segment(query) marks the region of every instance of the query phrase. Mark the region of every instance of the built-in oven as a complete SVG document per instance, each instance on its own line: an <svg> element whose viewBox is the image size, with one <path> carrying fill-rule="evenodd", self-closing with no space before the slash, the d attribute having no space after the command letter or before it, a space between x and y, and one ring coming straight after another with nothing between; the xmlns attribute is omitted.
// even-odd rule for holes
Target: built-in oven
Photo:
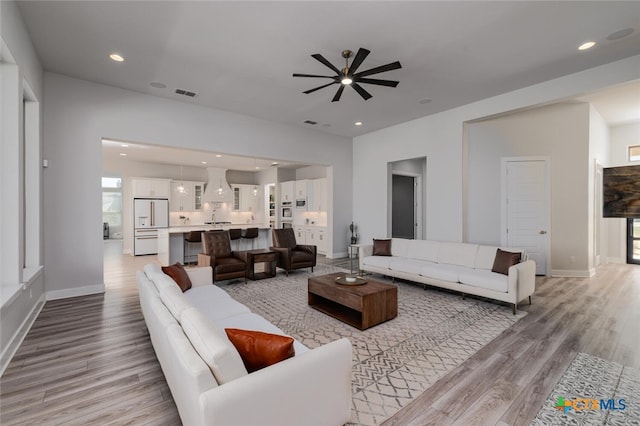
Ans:
<svg viewBox="0 0 640 426"><path fill-rule="evenodd" d="M291 222L283 222L281 223L282 229L289 228L293 228L293 223Z"/></svg>
<svg viewBox="0 0 640 426"><path fill-rule="evenodd" d="M293 208L291 204L293 204L290 202L283 202L281 206L281 218L283 219L287 219L292 220L293 216Z"/></svg>
<svg viewBox="0 0 640 426"><path fill-rule="evenodd" d="M306 198L301 198L303 199L296 199L295 204L296 202L296 208L299 209L306 209L307 207L307 202Z"/></svg>

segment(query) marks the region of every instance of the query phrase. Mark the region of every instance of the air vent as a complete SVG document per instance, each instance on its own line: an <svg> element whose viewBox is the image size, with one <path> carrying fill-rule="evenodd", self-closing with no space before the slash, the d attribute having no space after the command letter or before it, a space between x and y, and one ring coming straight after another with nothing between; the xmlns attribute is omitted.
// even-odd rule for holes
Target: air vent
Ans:
<svg viewBox="0 0 640 426"><path fill-rule="evenodd" d="M193 98L197 96L197 93L195 92L183 89L176 89L175 92L177 94L187 96Z"/></svg>
<svg viewBox="0 0 640 426"><path fill-rule="evenodd" d="M304 122L305 124L316 125L317 123L317 122L310 120L305 120Z"/></svg>

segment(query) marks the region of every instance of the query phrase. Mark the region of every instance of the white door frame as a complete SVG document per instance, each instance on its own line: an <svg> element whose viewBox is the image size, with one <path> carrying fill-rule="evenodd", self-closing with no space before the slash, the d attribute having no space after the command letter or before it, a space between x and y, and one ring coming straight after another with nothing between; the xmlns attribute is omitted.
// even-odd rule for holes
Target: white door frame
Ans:
<svg viewBox="0 0 640 426"><path fill-rule="evenodd" d="M594 202L593 225L593 266L594 270L601 264L602 260L603 244L602 240L604 225L603 227L602 210L602 190L603 166L596 158L594 161Z"/></svg>
<svg viewBox="0 0 640 426"><path fill-rule="evenodd" d="M507 204L506 200L507 178L507 164L510 162L520 162L543 161L545 164L545 177L546 211L547 232L546 245L546 276L551 276L551 203L550 180L551 158L546 156L533 156L529 157L501 157L501 212L501 244L506 247L507 241Z"/></svg>
<svg viewBox="0 0 640 426"><path fill-rule="evenodd" d="M414 218L415 222L414 229L414 239L424 239L423 233L422 216L423 205L422 194L422 174L404 171L391 170L391 178L395 175L414 177ZM389 223L388 235L392 235L391 222L391 214L390 212L388 224ZM392 200L392 192L390 195L390 200ZM392 203L389 203L390 206Z"/></svg>

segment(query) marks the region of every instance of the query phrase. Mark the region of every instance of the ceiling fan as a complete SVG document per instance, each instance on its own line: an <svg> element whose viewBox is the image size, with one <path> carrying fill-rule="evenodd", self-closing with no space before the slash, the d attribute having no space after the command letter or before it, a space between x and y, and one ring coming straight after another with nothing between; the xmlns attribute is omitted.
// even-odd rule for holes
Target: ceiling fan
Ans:
<svg viewBox="0 0 640 426"><path fill-rule="evenodd" d="M371 75L401 68L401 64L398 61L360 72L356 72L359 67L371 51L360 47L349 67L349 59L354 53L350 50L344 50L341 55L345 59L346 65L341 71L320 54L313 54L312 57L326 66L337 74L334 76L330 76L303 74L294 73L292 77L328 78L334 80L330 83L302 92L308 94L323 88L336 84L341 84L331 102L339 101L345 86L350 85L365 101L373 96L359 84L370 84L383 86L396 87L400 82L389 80L366 78Z"/></svg>

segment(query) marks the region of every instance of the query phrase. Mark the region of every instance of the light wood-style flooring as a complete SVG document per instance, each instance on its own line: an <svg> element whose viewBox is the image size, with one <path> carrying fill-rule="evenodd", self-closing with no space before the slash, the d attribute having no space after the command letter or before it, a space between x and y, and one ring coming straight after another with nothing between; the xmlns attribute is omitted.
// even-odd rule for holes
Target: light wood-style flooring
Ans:
<svg viewBox="0 0 640 426"><path fill-rule="evenodd" d="M0 424L5 425L172 424L181 424L178 414L151 345L138 302L135 273L155 257L119 255L120 244L108 240L105 244L105 275L106 293L48 302L0 380ZM535 415L553 387L577 352L584 352L640 369L640 266L603 265L594 278L538 278L532 306L521 306L528 315L430 388L413 402L383 424L388 425L470 425L527 425ZM334 261L321 261L348 268L350 263L345 259Z"/></svg>

